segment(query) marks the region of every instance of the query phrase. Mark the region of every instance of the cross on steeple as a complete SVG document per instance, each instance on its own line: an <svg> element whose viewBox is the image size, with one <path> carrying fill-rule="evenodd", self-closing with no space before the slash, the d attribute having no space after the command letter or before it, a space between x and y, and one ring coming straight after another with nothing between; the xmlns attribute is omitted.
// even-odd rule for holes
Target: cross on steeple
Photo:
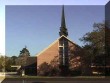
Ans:
<svg viewBox="0 0 110 83"><path fill-rule="evenodd" d="M62 14L61 21L61 25L59 35L62 36L63 35L67 37L68 36L68 32L66 26L65 17L64 8L64 4L62 7Z"/></svg>

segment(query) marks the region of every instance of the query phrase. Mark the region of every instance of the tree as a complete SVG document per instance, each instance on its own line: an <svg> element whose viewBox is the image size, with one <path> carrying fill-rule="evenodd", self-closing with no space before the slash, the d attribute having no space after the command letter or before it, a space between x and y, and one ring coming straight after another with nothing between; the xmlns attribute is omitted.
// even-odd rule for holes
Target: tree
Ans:
<svg viewBox="0 0 110 83"><path fill-rule="evenodd" d="M11 58L12 62L12 65L16 65L17 56L12 56Z"/></svg>
<svg viewBox="0 0 110 83"><path fill-rule="evenodd" d="M72 46L70 45L68 49L68 51L69 55L68 53L69 57L68 55L69 63L69 75L72 76L81 75L81 56L83 55L83 51L82 48L77 45Z"/></svg>
<svg viewBox="0 0 110 83"><path fill-rule="evenodd" d="M83 64L85 64L85 68L84 69L86 73L88 69L89 71L91 66L91 65L100 66L98 65L104 66L105 64L105 23L94 23L93 27L93 31L91 32L86 33L80 40L84 42L85 45L83 47L85 54L85 56L83 56Z"/></svg>
<svg viewBox="0 0 110 83"><path fill-rule="evenodd" d="M53 57L55 58L49 63L51 64L49 64L45 62L40 65L38 69L38 75L45 76L59 76L60 75L59 62L59 57L57 56Z"/></svg>
<svg viewBox="0 0 110 83"><path fill-rule="evenodd" d="M4 56L0 56L0 72L3 71L4 71L5 65L5 57Z"/></svg>
<svg viewBox="0 0 110 83"><path fill-rule="evenodd" d="M26 46L25 45L25 49L24 47L20 52L19 57L31 56L30 55L30 53Z"/></svg>
<svg viewBox="0 0 110 83"><path fill-rule="evenodd" d="M26 46L25 48L24 48L21 50L17 60L16 61L17 65L25 66L27 59L30 55L30 53L28 49L27 48Z"/></svg>
<svg viewBox="0 0 110 83"><path fill-rule="evenodd" d="M43 76L49 76L51 72L51 68L52 68L50 64L49 66L49 64L45 62L41 64L38 69L38 75Z"/></svg>
<svg viewBox="0 0 110 83"><path fill-rule="evenodd" d="M13 62L11 58L12 57L9 57L5 56L5 71L9 72L12 71L11 64L12 66Z"/></svg>
<svg viewBox="0 0 110 83"><path fill-rule="evenodd" d="M51 71L50 71L52 76L59 76L61 71L59 67L59 57L57 56L55 56L53 60L51 60L50 64L52 68L51 67Z"/></svg>
<svg viewBox="0 0 110 83"><path fill-rule="evenodd" d="M105 24L103 23L94 23L93 27L94 27L92 32L89 32L84 35L80 40L84 42L85 44L86 45L82 47L87 51L88 51L89 55L88 56L90 55L92 60L96 59L94 58L100 56L104 56L105 52ZM103 60L102 63L100 60L100 63L97 64L102 64L103 61L103 66L104 64Z"/></svg>

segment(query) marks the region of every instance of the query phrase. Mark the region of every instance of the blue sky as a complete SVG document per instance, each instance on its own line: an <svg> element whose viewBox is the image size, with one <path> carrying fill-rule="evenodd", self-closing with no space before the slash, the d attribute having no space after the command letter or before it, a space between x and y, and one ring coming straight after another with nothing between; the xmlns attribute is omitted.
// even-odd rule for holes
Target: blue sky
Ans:
<svg viewBox="0 0 110 83"><path fill-rule="evenodd" d="M8 5L63 5L61 4L68 5L104 5L110 0L0 0L0 54L3 54L4 56L5 52L5 6Z"/></svg>
<svg viewBox="0 0 110 83"><path fill-rule="evenodd" d="M24 4L22 5L26 4L30 4L34 5L35 4L40 5L44 5L42 4L47 5L45 4L50 5L60 5L64 4L67 5L65 4L70 5L104 5L110 0L1 0L2 4L8 5L6 4L10 5L19 4Z"/></svg>
<svg viewBox="0 0 110 83"><path fill-rule="evenodd" d="M26 45L28 48L30 52L33 56L37 53L38 53L45 48L59 37L59 30L61 22L61 14L62 6L43 6L39 5L41 6L6 6L6 45L6 54L11 56L14 55L18 55L20 50ZM81 46L83 45L83 42L80 42L79 39L80 38L87 32L92 31L93 27L92 27L94 22L103 22L104 20L104 6L65 6L65 10L66 24L68 29L69 35L69 37L72 41Z"/></svg>

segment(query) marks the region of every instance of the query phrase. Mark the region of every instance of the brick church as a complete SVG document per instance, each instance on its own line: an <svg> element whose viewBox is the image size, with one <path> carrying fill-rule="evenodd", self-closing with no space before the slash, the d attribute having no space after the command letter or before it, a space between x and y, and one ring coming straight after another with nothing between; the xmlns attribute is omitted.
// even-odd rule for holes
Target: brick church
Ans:
<svg viewBox="0 0 110 83"><path fill-rule="evenodd" d="M40 65L42 65L45 61L47 64L51 64L53 66L59 67L62 72L67 72L69 68L70 69L74 70L81 67L81 58L80 56L82 55L82 51L80 46L79 46L73 42L67 37L68 35L68 31L66 26L65 17L64 7L63 5L62 10L61 25L59 35L61 36L51 44L45 49L35 56L37 56L37 69L39 69ZM53 65L52 62L55 62ZM56 63L55 61L56 59Z"/></svg>
<svg viewBox="0 0 110 83"><path fill-rule="evenodd" d="M51 44L46 48L38 54L34 56L37 56L37 61L36 63L37 67L34 66L35 71L37 68L37 75L39 75L38 71L39 72L42 72L41 67L45 62L47 65L51 65L51 67L56 68L60 69L59 70L59 73L63 73L61 74L66 75L70 72L68 71L75 71L79 70L80 72L81 68L81 57L83 54L82 48L68 38L68 31L66 26L65 17L64 7L63 5L62 10L61 25L59 35L60 37ZM49 73L48 69L49 71L49 66L45 68L44 67L43 72L45 69ZM27 69L29 69L28 67Z"/></svg>

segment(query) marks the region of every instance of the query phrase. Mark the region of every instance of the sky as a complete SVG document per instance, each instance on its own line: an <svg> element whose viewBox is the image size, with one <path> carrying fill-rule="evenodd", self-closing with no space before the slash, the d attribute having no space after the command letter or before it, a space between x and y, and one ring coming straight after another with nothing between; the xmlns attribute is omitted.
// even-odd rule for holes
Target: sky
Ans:
<svg viewBox="0 0 110 83"><path fill-rule="evenodd" d="M9 55L18 55L20 50L26 45L30 52L33 56L37 53L38 53L48 46L50 44L56 40L59 36L59 31L61 23L61 14L62 6L6 6L6 15L5 17L6 21L5 25L6 23L6 54ZM81 46L82 44L83 46L82 42L79 41L79 37L80 38L86 33L93 30L93 26L92 28L94 22L103 22L104 20L104 6L65 6L65 15L67 28L69 33L69 37L72 41Z"/></svg>
<svg viewBox="0 0 110 83"><path fill-rule="evenodd" d="M105 5L109 0L69 0L56 0L58 1L52 0L10 0L12 1L6 0L1 0L0 7L0 48L0 53L2 54L7 54L11 56L14 55L18 55L20 50L26 45L30 51L32 55L34 55L46 47L60 36L58 34L59 31L61 15L61 6L51 6L53 7L46 6L44 9L44 6L30 6L32 7L26 6L29 8L23 7L20 10L20 6L16 6L19 5L75 5L77 6L76 7L72 6L74 7L65 6L66 22L69 33L69 38L73 41L80 45L83 45L79 42L78 38L83 34L85 30L83 27L87 28L88 23L89 25L89 27L91 27L93 21L100 22L103 20L103 10L104 11L102 6L94 8L91 7L90 10L86 8L79 7L76 5L101 5ZM90 23L89 20L87 25L86 26L85 22L77 19L75 18L79 18L79 17L83 19L90 19L91 21ZM88 10L88 17L92 17L91 18L87 18L83 11L84 9L86 13ZM82 15L82 17L79 15L76 14L81 13L82 13L82 11L85 16ZM16 27L21 27L19 28L23 31L18 31L20 30ZM89 31L91 31L91 28L86 29ZM21 40L25 38L24 43ZM27 33L22 36L20 36L24 33ZM6 41L6 48L5 47L5 39ZM77 34L78 32L78 30L81 34ZM9 34L8 35L8 36L6 35L6 39L5 36L5 34ZM45 15L43 15L43 12L45 12ZM32 41L28 41L28 40L32 39ZM7 5L11 5L12 6L6 6ZM9 16L12 14L14 16ZM42 29L42 33L41 31L38 31ZM48 39L48 41L44 41L47 39ZM15 6L11 7L13 6L12 5L17 5ZM94 12L95 11L94 15L92 12ZM98 13L98 11L102 13ZM79 31L80 29L83 31ZM37 44L39 41L39 45ZM5 6L6 8L6 10L5 11ZM6 53L5 52L5 48L6 50ZM79 9L82 8L82 10ZM39 13L36 12L39 11ZM22 19L22 20L20 19L21 17ZM44 20L42 20L39 19L43 19ZM78 27L78 29L75 28ZM46 39L44 40L43 42L43 39ZM28 14L25 13L27 12ZM99 16L94 16L97 15ZM14 19L9 19L12 18ZM45 24L40 24L43 23ZM45 27L46 29L43 28ZM28 37L25 36L27 35ZM43 43L44 45L41 44ZM90 13L91 11L91 15ZM6 13L6 17L5 15ZM16 23L17 21L18 23ZM79 25L78 23L79 21ZM19 23L19 25L17 24ZM5 31L6 28L6 32ZM10 32L11 30L11 34ZM16 32L16 36L15 34ZM33 35L34 33L34 37ZM16 41L16 45L15 43ZM18 12L19 11L21 12ZM99 14L101 15L98 15ZM44 35L41 35L42 34ZM34 41L36 42L33 42Z"/></svg>

